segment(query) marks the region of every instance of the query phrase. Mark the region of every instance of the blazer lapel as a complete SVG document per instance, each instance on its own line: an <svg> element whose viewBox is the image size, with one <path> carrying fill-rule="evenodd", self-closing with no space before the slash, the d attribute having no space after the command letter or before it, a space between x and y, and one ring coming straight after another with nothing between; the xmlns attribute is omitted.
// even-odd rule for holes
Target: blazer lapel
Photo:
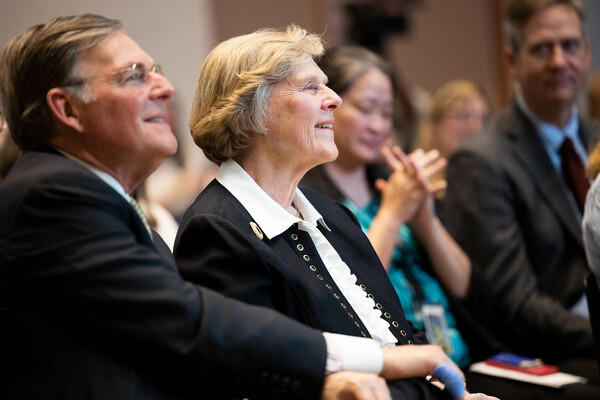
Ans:
<svg viewBox="0 0 600 400"><path fill-rule="evenodd" d="M568 231L579 244L583 247L581 228L568 196L568 188L557 172L550 160L544 147L533 126L518 109L515 103L510 110L511 115L503 121L507 124L502 129L509 138L514 143L513 152L517 162L531 173L533 183L541 198L545 200L556 215L557 219L563 222Z"/></svg>
<svg viewBox="0 0 600 400"><path fill-rule="evenodd" d="M137 213L130 204L123 200L127 205L129 212L130 227L136 238L140 243L146 245L150 247L155 247L151 237L148 233L145 226Z"/></svg>

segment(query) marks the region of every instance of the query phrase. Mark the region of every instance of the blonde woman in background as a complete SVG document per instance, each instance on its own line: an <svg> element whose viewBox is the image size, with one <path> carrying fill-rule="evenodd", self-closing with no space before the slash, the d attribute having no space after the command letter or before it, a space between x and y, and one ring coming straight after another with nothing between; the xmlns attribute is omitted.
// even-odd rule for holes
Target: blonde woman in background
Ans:
<svg viewBox="0 0 600 400"><path fill-rule="evenodd" d="M421 122L416 143L416 149L420 148L426 150L437 149L442 157L448 159L455 149L466 139L471 136L480 133L489 115L490 110L489 103L481 87L472 81L461 79L455 79L445 83L436 90L432 97L430 112ZM443 215L442 208L445 189L435 193L435 207L439 215ZM435 182L445 179L445 170L431 179Z"/></svg>
<svg viewBox="0 0 600 400"><path fill-rule="evenodd" d="M425 150L437 149L442 157L448 158L463 140L481 131L489 115L490 110L489 103L481 87L472 81L459 79L449 81L438 88L434 93L432 97L431 109L427 117L422 121L416 146Z"/></svg>

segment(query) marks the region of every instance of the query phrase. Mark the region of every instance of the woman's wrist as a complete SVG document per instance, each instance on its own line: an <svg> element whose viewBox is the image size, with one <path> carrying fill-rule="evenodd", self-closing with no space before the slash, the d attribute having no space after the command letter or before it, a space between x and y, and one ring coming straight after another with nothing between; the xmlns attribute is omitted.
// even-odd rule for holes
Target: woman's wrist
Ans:
<svg viewBox="0 0 600 400"><path fill-rule="evenodd" d="M376 214L373 220L371 226L376 223L380 230L384 230L390 233L397 233L401 226L405 224L405 219L402 215L398 215L398 212L389 211L381 207Z"/></svg>
<svg viewBox="0 0 600 400"><path fill-rule="evenodd" d="M423 244L427 244L429 241L434 240L437 236L441 227L441 222L435 213L431 218L418 219L410 223L411 228L417 237Z"/></svg>

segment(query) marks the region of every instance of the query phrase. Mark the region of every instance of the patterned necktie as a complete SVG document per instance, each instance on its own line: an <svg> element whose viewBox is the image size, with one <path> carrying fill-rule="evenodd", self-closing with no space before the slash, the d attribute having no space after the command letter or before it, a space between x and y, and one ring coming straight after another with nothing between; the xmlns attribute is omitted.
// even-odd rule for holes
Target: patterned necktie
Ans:
<svg viewBox="0 0 600 400"><path fill-rule="evenodd" d="M589 181L585 174L585 169L581 160L574 148L572 141L566 137L560 149L561 161L564 179L571 190L581 213L583 213L584 205L587 192L590 186Z"/></svg>
<svg viewBox="0 0 600 400"><path fill-rule="evenodd" d="M140 206L136 200L132 197L131 196L129 201L131 205L134 209L139 217L143 223L151 239L152 239L152 232L150 227L146 219Z"/></svg>

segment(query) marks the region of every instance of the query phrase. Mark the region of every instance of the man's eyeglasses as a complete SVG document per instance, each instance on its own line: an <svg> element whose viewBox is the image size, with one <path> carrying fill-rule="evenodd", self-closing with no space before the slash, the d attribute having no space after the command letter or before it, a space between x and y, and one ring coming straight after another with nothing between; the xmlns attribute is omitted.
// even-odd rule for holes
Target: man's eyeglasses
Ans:
<svg viewBox="0 0 600 400"><path fill-rule="evenodd" d="M113 76L117 76L120 84L137 83L144 83L147 81L149 72L155 73L159 74L164 75L162 67L158 64L154 64L149 70L142 64L135 63L130 66L113 72L111 75Z"/></svg>
<svg viewBox="0 0 600 400"><path fill-rule="evenodd" d="M138 63L131 64L131 66L114 71L108 76L116 76L118 85L139 85L147 82L149 72L164 75L164 71L160 64L155 64L149 69L146 68L144 64ZM81 80L65 85L73 87L86 83L86 80ZM98 78L98 76L89 78L87 80Z"/></svg>

